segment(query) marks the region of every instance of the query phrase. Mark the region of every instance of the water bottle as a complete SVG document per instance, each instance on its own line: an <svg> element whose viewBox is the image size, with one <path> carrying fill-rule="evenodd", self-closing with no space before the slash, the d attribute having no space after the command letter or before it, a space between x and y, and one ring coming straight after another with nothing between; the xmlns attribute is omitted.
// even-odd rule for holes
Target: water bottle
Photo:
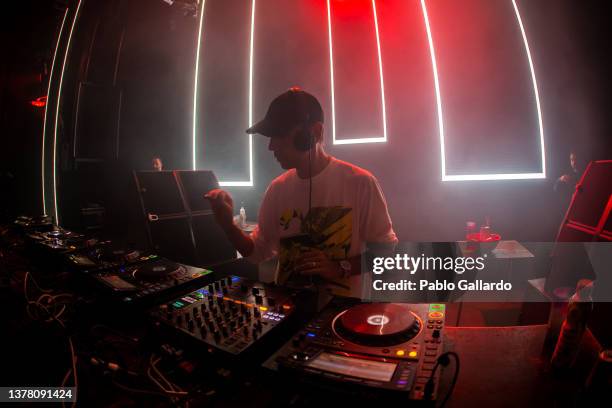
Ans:
<svg viewBox="0 0 612 408"><path fill-rule="evenodd" d="M247 226L246 217L246 211L244 207L244 202L242 202L241 205L241 207L239 211L239 224L241 228L245 228Z"/></svg>

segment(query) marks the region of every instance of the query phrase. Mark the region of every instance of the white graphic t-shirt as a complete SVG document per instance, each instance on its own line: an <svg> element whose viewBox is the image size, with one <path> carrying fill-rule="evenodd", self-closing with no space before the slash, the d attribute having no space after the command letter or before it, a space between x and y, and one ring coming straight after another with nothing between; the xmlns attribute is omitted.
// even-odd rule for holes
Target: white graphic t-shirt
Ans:
<svg viewBox="0 0 612 408"><path fill-rule="evenodd" d="M331 161L319 174L312 178L312 207L309 213L309 179L300 179L295 169L290 170L273 180L266 192L259 212L258 225L251 235L254 241L254 252L247 258L253 262L260 262L278 255L279 259L279 270L281 274L291 271L296 257L304 246L313 246L325 252L330 259L339 260L359 255L362 251L362 245L367 242L386 243L397 243L397 238L393 230L384 197L376 178L368 171L332 157ZM360 276L352 276L345 284L351 287L350 295L359 296Z"/></svg>

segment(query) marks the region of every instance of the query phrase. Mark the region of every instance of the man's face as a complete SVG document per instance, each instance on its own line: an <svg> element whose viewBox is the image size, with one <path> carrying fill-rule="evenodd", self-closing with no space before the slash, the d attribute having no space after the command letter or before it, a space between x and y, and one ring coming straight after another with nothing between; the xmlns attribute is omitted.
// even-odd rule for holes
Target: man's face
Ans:
<svg viewBox="0 0 612 408"><path fill-rule="evenodd" d="M571 153L569 158L570 160L570 164L573 169L576 169L577 162L577 158L575 153Z"/></svg>
<svg viewBox="0 0 612 408"><path fill-rule="evenodd" d="M161 171L163 170L163 166L160 158L154 158L152 161L152 166L155 171Z"/></svg>
<svg viewBox="0 0 612 408"><path fill-rule="evenodd" d="M303 157L304 153L295 148L294 139L299 128L298 126L291 131L279 136L270 137L269 146L269 150L273 152L276 159L283 169L287 170L297 167Z"/></svg>

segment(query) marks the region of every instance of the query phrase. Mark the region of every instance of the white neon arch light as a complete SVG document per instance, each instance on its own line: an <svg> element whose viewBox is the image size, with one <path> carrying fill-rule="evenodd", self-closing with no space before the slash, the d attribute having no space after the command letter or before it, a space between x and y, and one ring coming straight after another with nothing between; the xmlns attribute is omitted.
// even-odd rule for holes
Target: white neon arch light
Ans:
<svg viewBox="0 0 612 408"><path fill-rule="evenodd" d="M195 62L194 94L193 99L193 117L192 150L192 168L194 171L197 170L196 156L196 136L197 114L197 105L198 85L199 65L199 61L201 46L201 34L202 30L205 6L205 0L204 0L201 6L200 14L200 18L198 32L196 53Z"/></svg>
<svg viewBox="0 0 612 408"><path fill-rule="evenodd" d="M199 61L203 23L205 0L201 7L196 56L195 72L194 91L193 129L192 140L192 156L193 170L197 170L197 162L196 158L197 146L196 138L197 132L197 107L198 89ZM254 39L255 16L256 0L252 0L251 21L249 56L249 83L248 106L248 127L251 127L253 123L253 61ZM249 181L220 181L219 186L235 186L252 187L254 178L253 163L253 137L250 133L248 136L249 142Z"/></svg>
<svg viewBox="0 0 612 408"><path fill-rule="evenodd" d="M45 153L46 135L47 113L49 105L51 88L56 58L63 32L65 23L69 9L67 8L65 11L58 35L57 41L53 56L50 70L47 94L47 102L45 105L43 125L41 157L41 173L42 195L43 214L46 214L45 179Z"/></svg>
<svg viewBox="0 0 612 408"><path fill-rule="evenodd" d="M425 0L421 0L421 5L425 22L432 64L437 105L438 120L441 160L441 167L442 181L496 180L538 179L546 178L545 150L543 125L541 111L538 88L529 46L520 14L515 0L511 0L521 32L529 64L536 102L540 138L540 143L542 170L538 173L514 173L492 174L446 175L444 132L444 127L442 105L438 72L436 61L435 52Z"/></svg>
<svg viewBox="0 0 612 408"><path fill-rule="evenodd" d="M372 5L375 29L380 80L382 113L383 131L383 137L377 137L336 139L335 114L335 95L333 57L332 30L331 21L330 0L327 0L328 33L329 45L330 67L331 89L332 119L332 134L333 144L347 144L370 143L379 143L387 141L387 134L386 113L384 87L383 72L381 52L379 32L376 8L375 0L372 0Z"/></svg>
<svg viewBox="0 0 612 408"><path fill-rule="evenodd" d="M55 121L54 131L52 164L53 166L53 187L54 209L55 221L56 225L59 225L59 221L57 199L57 145L57 135L59 115L59 110L61 99L61 95L66 62L70 50L72 37L81 6L81 0L79 0L72 23L68 38L60 75L60 78L58 90L58 95L56 104Z"/></svg>

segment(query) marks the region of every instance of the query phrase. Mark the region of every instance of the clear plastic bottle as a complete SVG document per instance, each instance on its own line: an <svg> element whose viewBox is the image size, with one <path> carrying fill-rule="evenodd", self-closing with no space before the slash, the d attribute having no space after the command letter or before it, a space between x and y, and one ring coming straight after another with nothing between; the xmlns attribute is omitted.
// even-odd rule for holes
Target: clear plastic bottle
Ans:
<svg viewBox="0 0 612 408"><path fill-rule="evenodd" d="M244 207L244 202L242 202L241 205L239 212L239 225L241 228L245 228L247 224L246 219L246 211Z"/></svg>

